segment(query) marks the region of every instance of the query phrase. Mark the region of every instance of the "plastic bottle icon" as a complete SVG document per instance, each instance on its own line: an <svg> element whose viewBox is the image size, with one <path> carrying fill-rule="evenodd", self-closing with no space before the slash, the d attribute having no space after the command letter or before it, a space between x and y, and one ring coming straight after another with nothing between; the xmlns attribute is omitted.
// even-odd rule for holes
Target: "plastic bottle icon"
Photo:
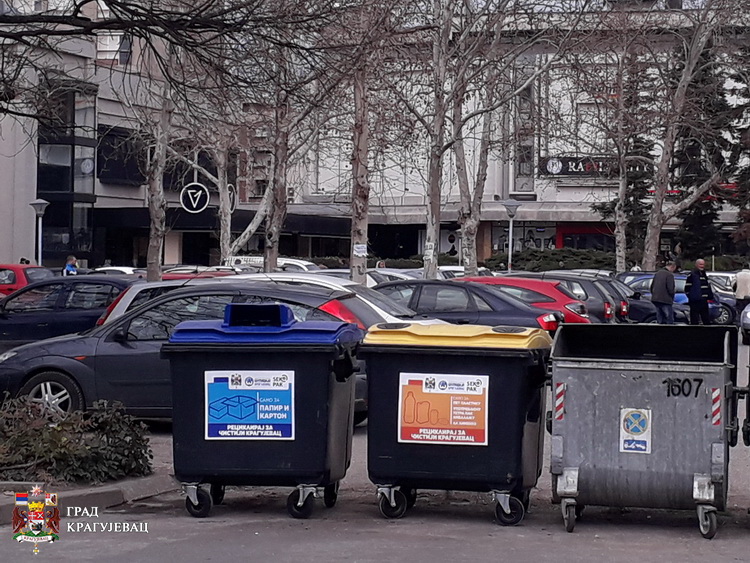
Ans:
<svg viewBox="0 0 750 563"><path fill-rule="evenodd" d="M429 422L430 414L430 401L422 401L417 404L417 411L416 418L418 423L423 424Z"/></svg>
<svg viewBox="0 0 750 563"><path fill-rule="evenodd" d="M438 422L439 415L438 410L434 409L433 408L430 412L430 423L435 426Z"/></svg>
<svg viewBox="0 0 750 563"><path fill-rule="evenodd" d="M403 416L403 422L409 424L414 423L415 419L416 404L416 400L413 395L413 392L410 391L404 400L402 418Z"/></svg>

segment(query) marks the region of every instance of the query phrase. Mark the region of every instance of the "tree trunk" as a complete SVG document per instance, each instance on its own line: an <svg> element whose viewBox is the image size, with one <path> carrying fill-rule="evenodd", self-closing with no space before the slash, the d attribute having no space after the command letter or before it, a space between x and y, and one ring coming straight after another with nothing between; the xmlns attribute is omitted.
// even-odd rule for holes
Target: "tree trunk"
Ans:
<svg viewBox="0 0 750 563"><path fill-rule="evenodd" d="M163 179L166 163L167 148L171 123L172 103L170 99L170 91L169 82L165 80L162 91L162 100L155 140L154 148L151 155L148 178L148 205L150 221L147 254L147 281L160 281L162 277L161 265L162 265L164 241L166 230L166 212L167 206L163 186Z"/></svg>
<svg viewBox="0 0 750 563"><path fill-rule="evenodd" d="M221 263L224 265L231 255L231 221L232 215L231 202L228 187L227 170L229 149L226 147L219 147L215 152L216 175L218 180L217 186L219 195L219 204L218 213L220 228L220 247Z"/></svg>
<svg viewBox="0 0 750 563"><path fill-rule="evenodd" d="M442 172L442 155L439 142L434 142L430 152L429 173L429 184L427 194L427 211L426 232L424 254L424 279L436 279L438 270L439 237L440 233L440 207Z"/></svg>
<svg viewBox="0 0 750 563"><path fill-rule="evenodd" d="M267 217L268 213L273 201L273 192L275 183L273 177L268 184L254 216L250 223L245 229L234 241L230 246L229 255L236 255L247 243Z"/></svg>
<svg viewBox="0 0 750 563"><path fill-rule="evenodd" d="M625 207L628 183L627 172L624 167L623 159L621 159L620 166L620 174L618 190L618 198L615 206L614 215L615 227L614 231L616 246L616 271L622 272L627 270L626 258L627 248L627 232L628 218L626 214Z"/></svg>
<svg viewBox="0 0 750 563"><path fill-rule="evenodd" d="M688 94L688 88L694 79L696 68L702 53L712 35L717 21L711 23L701 22L696 27L692 37L685 43L686 47L685 60L680 73L680 78L670 101L670 113L667 117L668 123L663 140L661 157L657 165L654 187L653 203L647 226L644 247L643 269L649 271L656 270L656 260L659 253L661 231L667 219L664 213L664 204L670 180L670 168L675 149L676 139L686 117L686 109Z"/></svg>
<svg viewBox="0 0 750 563"><path fill-rule="evenodd" d="M289 146L288 100L283 92L276 107L276 134L274 142L273 189L269 212L266 218L266 226L264 256L264 272L272 272L276 270L278 263L280 237L286 216L287 206L287 174Z"/></svg>
<svg viewBox="0 0 750 563"><path fill-rule="evenodd" d="M463 221L461 225L462 232L461 251L466 277L478 276L477 236L478 228L480 223L479 216L470 215L468 216L463 216Z"/></svg>
<svg viewBox="0 0 750 563"><path fill-rule="evenodd" d="M448 69L447 51L450 43L453 14L450 3L444 3L440 0L433 0L433 18L438 24L438 36L434 39L432 49L432 91L434 116L428 129L431 144L429 156L428 175L428 186L426 196L426 206L427 210L425 245L423 258L425 279L437 279L440 235L441 193L443 154L445 150L443 146L445 135L446 108L447 104L445 96L446 80Z"/></svg>
<svg viewBox="0 0 750 563"><path fill-rule="evenodd" d="M352 280L362 284L366 284L369 198L370 188L368 177L368 160L369 138L368 109L367 76L366 69L362 68L356 71L354 75L354 126L352 167L353 173L353 186L351 216L351 233L350 276Z"/></svg>

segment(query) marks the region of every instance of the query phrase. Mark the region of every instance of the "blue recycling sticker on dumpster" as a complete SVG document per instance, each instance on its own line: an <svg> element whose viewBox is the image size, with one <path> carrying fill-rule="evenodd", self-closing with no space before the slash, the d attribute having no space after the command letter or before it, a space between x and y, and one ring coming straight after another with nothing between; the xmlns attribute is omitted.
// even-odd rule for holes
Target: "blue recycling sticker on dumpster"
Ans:
<svg viewBox="0 0 750 563"><path fill-rule="evenodd" d="M651 454L651 429L653 417L651 409L622 408L620 411L620 447L619 451L622 453L634 453Z"/></svg>
<svg viewBox="0 0 750 563"><path fill-rule="evenodd" d="M205 371L205 440L295 440L294 409L294 371L235 370L237 371Z"/></svg>

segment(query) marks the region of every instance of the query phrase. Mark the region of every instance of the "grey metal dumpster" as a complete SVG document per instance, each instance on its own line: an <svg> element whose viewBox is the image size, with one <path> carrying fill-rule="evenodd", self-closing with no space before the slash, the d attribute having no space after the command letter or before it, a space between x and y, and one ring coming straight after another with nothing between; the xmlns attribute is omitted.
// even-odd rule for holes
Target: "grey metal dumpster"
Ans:
<svg viewBox="0 0 750 563"><path fill-rule="evenodd" d="M551 465L553 497L560 502L567 531L572 532L584 505L681 509L697 509L701 534L707 538L714 537L717 527L716 511L725 509L728 485L729 444L735 445L737 437L736 401L737 328L726 326L606 325L565 325L557 332L552 351Z"/></svg>

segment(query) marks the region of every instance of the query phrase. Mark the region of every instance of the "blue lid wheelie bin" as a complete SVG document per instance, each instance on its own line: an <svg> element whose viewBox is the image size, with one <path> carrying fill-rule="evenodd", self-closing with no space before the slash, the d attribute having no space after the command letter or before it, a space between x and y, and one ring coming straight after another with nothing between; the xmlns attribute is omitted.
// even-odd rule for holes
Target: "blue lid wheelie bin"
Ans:
<svg viewBox="0 0 750 563"><path fill-rule="evenodd" d="M226 308L224 321L187 321L178 325L161 353L170 360L173 401L173 448L175 476L187 490L186 508L192 516L207 517L212 505L222 502L225 485L296 486L286 502L291 517L308 518L313 510L313 499L322 493L326 506L334 506L340 481L344 476L351 460L356 351L363 335L360 329L349 323L318 321L296 322L292 311L287 305L230 304ZM209 492L200 487L209 483Z"/></svg>
<svg viewBox="0 0 750 563"><path fill-rule="evenodd" d="M552 340L545 331L529 328L391 323L370 327L359 354L367 362L369 407L368 416L368 474L378 491L380 511L385 518L401 518L415 502L417 489L433 489L490 492L496 501L495 514L500 525L516 525L522 520L528 505L529 491L536 483L542 469L543 419L547 366Z"/></svg>

